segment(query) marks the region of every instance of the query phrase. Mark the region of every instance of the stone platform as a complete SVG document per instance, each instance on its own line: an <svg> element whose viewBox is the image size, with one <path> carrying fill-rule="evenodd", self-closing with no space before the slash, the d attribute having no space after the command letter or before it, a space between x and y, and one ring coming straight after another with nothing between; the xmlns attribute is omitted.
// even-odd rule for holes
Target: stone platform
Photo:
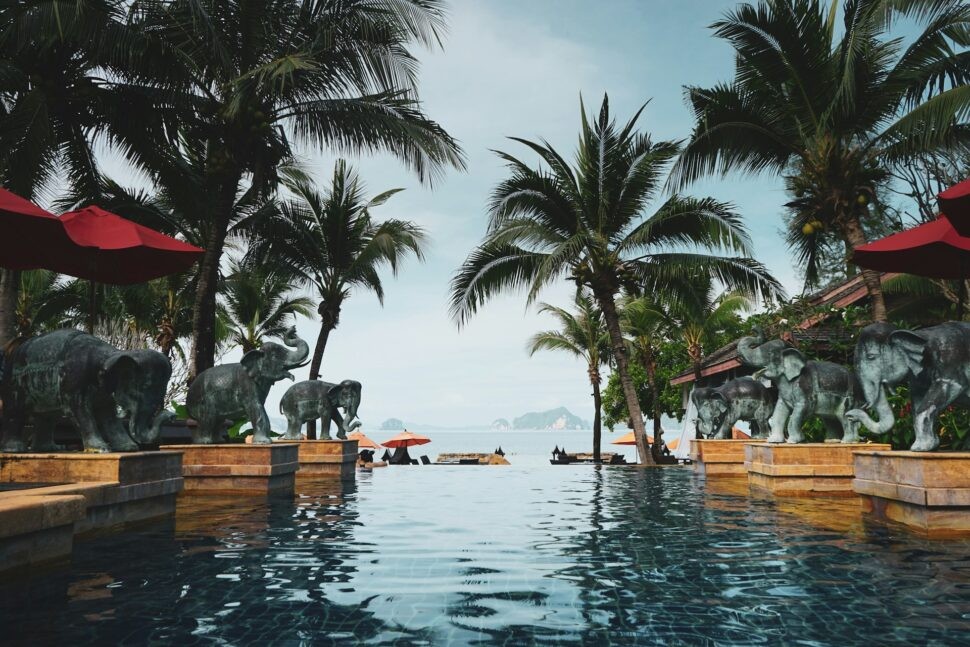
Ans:
<svg viewBox="0 0 970 647"><path fill-rule="evenodd" d="M181 453L173 451L120 453L12 453L0 454L0 484L42 484L42 487L7 490L0 493L0 502L27 497L80 495L84 501L85 513L74 526L75 532L81 534L111 529L131 523L168 515L174 512L176 496L183 486Z"/></svg>
<svg viewBox="0 0 970 647"><path fill-rule="evenodd" d="M852 485L854 474L854 452L864 450L888 451L892 448L887 444L859 443L817 443L785 444L748 441L745 447L745 466L751 486L779 496L855 496Z"/></svg>
<svg viewBox="0 0 970 647"><path fill-rule="evenodd" d="M276 444L283 444L296 445L299 449L299 470L297 474L297 478L330 476L348 479L355 478L358 449L358 440L301 440L297 441L277 440Z"/></svg>
<svg viewBox="0 0 970 647"><path fill-rule="evenodd" d="M271 494L293 494L296 473L299 468L298 449L295 443L255 444L240 444L207 444L166 446L171 449L183 452L182 472L185 482L184 494L224 494L250 496L263 496Z"/></svg>
<svg viewBox="0 0 970 647"><path fill-rule="evenodd" d="M696 474L715 477L747 477L747 471L745 467L745 445L752 441L748 439L725 439L721 440L709 439L692 439L690 443L690 457Z"/></svg>
<svg viewBox="0 0 970 647"><path fill-rule="evenodd" d="M962 452L858 451L855 455L855 479L852 487L862 498L863 513L871 518L898 523L927 536L970 536L970 453Z"/></svg>
<svg viewBox="0 0 970 647"><path fill-rule="evenodd" d="M83 495L27 495L20 491L18 496L7 496L0 498L0 572L21 568L69 557L72 551L75 525L85 518L86 502Z"/></svg>

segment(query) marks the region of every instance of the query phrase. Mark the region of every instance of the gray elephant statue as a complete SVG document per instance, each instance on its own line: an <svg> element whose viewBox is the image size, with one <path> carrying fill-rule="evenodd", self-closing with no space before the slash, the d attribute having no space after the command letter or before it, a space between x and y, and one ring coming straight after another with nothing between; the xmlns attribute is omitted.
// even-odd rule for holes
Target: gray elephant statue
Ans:
<svg viewBox="0 0 970 647"><path fill-rule="evenodd" d="M150 350L123 351L95 337L79 331L64 329L28 339L14 349L6 359L2 383L3 417L3 436L0 449L9 452L58 450L53 441L53 429L58 421L66 419L76 427L86 452L134 451L157 443L162 424L174 417L174 413L162 410L172 369L169 360L161 353ZM34 432L29 440L24 437L24 426L29 419ZM119 412L127 418L127 425L119 416Z"/></svg>
<svg viewBox="0 0 970 647"><path fill-rule="evenodd" d="M268 342L244 355L239 363L215 366L200 373L191 384L186 399L186 408L190 416L197 421L198 425L195 431L194 442L198 444L218 443L225 421L246 417L253 425L253 443L270 443L270 424L264 405L270 389L276 382L286 378L295 379L289 370L302 366L309 354L309 348L306 342L297 337L295 327L291 327L283 337L284 345Z"/></svg>
<svg viewBox="0 0 970 647"><path fill-rule="evenodd" d="M802 353L779 339L764 342L759 330L756 336L742 338L738 343L738 354L745 364L759 368L754 377L765 376L778 389L778 399L769 421L770 431L767 442L800 443L804 441L802 426L808 419L816 416L822 419L826 427L826 440L841 438L843 443L859 442L858 429L860 424L847 416L847 412L858 407L864 400L860 386L854 375L847 368L831 362L806 360Z"/></svg>
<svg viewBox="0 0 970 647"><path fill-rule="evenodd" d="M754 436L762 437L769 432L769 420L778 398L775 390L750 377L742 377L731 380L716 388L700 387L693 390L691 398L697 410L697 429L706 438L725 439L730 438L733 426L739 419L750 422Z"/></svg>
<svg viewBox="0 0 970 647"><path fill-rule="evenodd" d="M329 431L331 420L336 424L338 438L346 439L346 434L362 424L356 419L361 396L362 384L349 379L336 384L315 380L308 380L291 385L280 401L280 411L287 419L288 425L284 440L301 440L300 429L304 423L319 418L321 422L320 439L331 440ZM339 412L340 407L344 409L344 416Z"/></svg>
<svg viewBox="0 0 970 647"><path fill-rule="evenodd" d="M910 392L916 440L910 449L919 452L934 451L939 445L937 427L939 414L950 405L970 407L970 323L948 322L943 324L915 331L899 329L885 323L873 323L860 332L855 351L856 372L864 394L866 407L876 413L879 422L874 421L861 407L846 414L875 434L884 434L893 428L894 415L888 400L888 390L907 382Z"/></svg>

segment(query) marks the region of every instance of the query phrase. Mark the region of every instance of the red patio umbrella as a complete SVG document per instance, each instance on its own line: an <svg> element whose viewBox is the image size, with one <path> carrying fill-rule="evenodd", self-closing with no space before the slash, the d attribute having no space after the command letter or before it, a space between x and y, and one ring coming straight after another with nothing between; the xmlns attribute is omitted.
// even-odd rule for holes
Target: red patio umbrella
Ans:
<svg viewBox="0 0 970 647"><path fill-rule="evenodd" d="M47 268L51 262L62 258L77 246L68 235L59 219L53 214L25 199L5 189L0 188L0 267L13 270L23 270Z"/></svg>
<svg viewBox="0 0 970 647"><path fill-rule="evenodd" d="M938 203L941 211L949 217L954 227L961 235L970 236L970 177L942 192L938 196Z"/></svg>
<svg viewBox="0 0 970 647"><path fill-rule="evenodd" d="M96 206L91 206L63 214L60 220L69 237L81 247L69 258L63 259L59 272L101 283L125 285L139 283L187 270L205 253L202 249L130 221Z"/></svg>
<svg viewBox="0 0 970 647"><path fill-rule="evenodd" d="M952 279L960 281L958 312L961 319L965 300L963 284L970 273L970 237L961 236L946 215L940 215L937 219L856 248L853 254L853 261L859 266L881 271L892 271L939 279Z"/></svg>
<svg viewBox="0 0 970 647"><path fill-rule="evenodd" d="M96 308L95 282L122 285L139 283L186 270L202 256L204 250L128 220L96 206L90 206L63 214L59 221L76 247L48 267L59 272L91 281L89 294L90 304L89 332L93 331Z"/></svg>

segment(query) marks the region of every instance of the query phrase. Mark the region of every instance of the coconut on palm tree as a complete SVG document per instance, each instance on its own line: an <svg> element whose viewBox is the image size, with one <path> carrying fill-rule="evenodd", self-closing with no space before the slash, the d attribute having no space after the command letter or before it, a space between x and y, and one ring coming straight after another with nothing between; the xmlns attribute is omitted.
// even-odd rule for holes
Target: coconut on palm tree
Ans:
<svg viewBox="0 0 970 647"><path fill-rule="evenodd" d="M610 337L615 363L634 428L640 461L651 462L642 413L628 369L628 358L615 299L621 290L663 292L671 282L682 280L683 275L706 271L724 285L764 296L781 293L781 287L758 262L750 258L747 232L729 205L710 199L672 195L647 217L648 204L659 195L667 170L679 152L676 142L656 141L634 129L642 108L621 128L610 117L608 100L605 96L598 116L590 123L583 109L579 149L572 167L550 144L512 138L540 156L545 165L536 169L508 153L499 153L509 166L510 176L493 190L489 206L489 222L484 241L469 255L451 282L451 312L461 326L492 296L506 290L526 288L530 304L544 287L565 276L589 289L602 312Z"/></svg>
<svg viewBox="0 0 970 647"><path fill-rule="evenodd" d="M250 254L255 263L267 262L284 268L301 282L311 287L319 300L320 329L310 364L310 379L319 379L323 357L330 335L338 327L343 304L355 290L370 291L383 303L384 293L381 271L386 268L396 275L403 261L410 256L423 261L427 238L423 230L412 222L397 219L375 220L370 211L383 204L401 189L391 189L368 199L366 188L355 171L342 159L335 164L332 182L324 194L304 179L287 179L284 183L295 198L282 204L278 215L265 219L251 245ZM308 438L315 438L315 424L308 424Z"/></svg>
<svg viewBox="0 0 970 647"><path fill-rule="evenodd" d="M791 237L812 281L818 238L837 235L849 259L853 249L867 242L863 218L894 165L935 150L965 147L968 141L967 117L970 113L970 65L965 49L970 43L970 5L960 0L849 0L843 4L843 28L836 28L839 3L816 0L763 0L757 4L740 4L712 26L716 36L729 42L736 54L735 79L709 88L689 87L686 94L697 123L673 176L679 184L712 173L733 171L784 174L791 201ZM861 270L871 301L873 319L886 320L886 310L878 272ZM901 18L915 23L920 30L910 42L890 35L891 28Z"/></svg>
<svg viewBox="0 0 970 647"><path fill-rule="evenodd" d="M602 400L601 391L602 377L600 371L601 367L608 365L610 354L610 340L602 315L593 298L588 292L581 290L576 293L573 312L546 303L540 304L539 312L552 315L558 323L558 329L542 331L533 336L527 345L531 355L540 350L558 351L568 353L583 360L586 364L588 378L591 385L594 405L593 432L593 460L597 462L601 461L601 418Z"/></svg>
<svg viewBox="0 0 970 647"><path fill-rule="evenodd" d="M203 190L195 194L195 218L208 222L194 308L193 368L196 374L213 364L216 316L216 293L221 259L236 204L243 194L267 195L277 190L280 164L291 156L291 143L350 152L387 152L401 159L423 179L435 176L447 166L464 167L459 147L443 129L423 113L416 94L417 62L411 50L412 43L436 44L445 19L441 0L422 0L317 2L310 0L269 0L262 2L199 0L175 0L162 3L133 3L134 22L154 39L155 49L145 49L149 59L157 50L167 65L162 79L144 91L158 103L151 120L132 120L129 128L116 136L126 152L155 168L159 137L178 145L189 140L205 144L205 180Z"/></svg>

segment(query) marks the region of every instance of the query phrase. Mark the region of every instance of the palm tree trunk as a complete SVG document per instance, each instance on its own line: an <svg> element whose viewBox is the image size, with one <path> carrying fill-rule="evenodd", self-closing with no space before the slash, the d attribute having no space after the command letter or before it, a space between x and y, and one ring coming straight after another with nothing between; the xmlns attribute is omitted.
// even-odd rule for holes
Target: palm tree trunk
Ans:
<svg viewBox="0 0 970 647"><path fill-rule="evenodd" d="M640 464L655 464L647 442L643 415L630 374L626 348L622 335L613 292L607 288L594 288L594 293L603 315L609 332L616 363L616 369L620 379L634 431Z"/></svg>
<svg viewBox="0 0 970 647"><path fill-rule="evenodd" d="M20 272L16 271L3 269L0 273L0 350L17 337L17 317L16 312L20 281Z"/></svg>
<svg viewBox="0 0 970 647"><path fill-rule="evenodd" d="M874 322L887 322L887 311L881 283L880 272L860 267L862 277L871 301L871 313ZM851 214L844 216L843 234L851 251L867 243L867 241L858 216Z"/></svg>
<svg viewBox="0 0 970 647"><path fill-rule="evenodd" d="M593 460L597 463L601 462L601 393L599 379L593 379L591 382L593 389L593 396L595 409L593 423Z"/></svg>
<svg viewBox="0 0 970 647"><path fill-rule="evenodd" d="M319 379L322 359L332 327L326 319L321 322L320 331L314 349L310 367L309 379L314 380ZM312 420L307 423L307 439L311 440L315 440L317 436L316 431L316 421Z"/></svg>
<svg viewBox="0 0 970 647"><path fill-rule="evenodd" d="M233 176L234 180L229 178L221 187L221 195L205 241L205 251L201 264L196 291L193 316L193 344L191 354L190 382L203 371L214 365L216 346L216 301L221 258L231 219L239 177Z"/></svg>
<svg viewBox="0 0 970 647"><path fill-rule="evenodd" d="M663 447L661 419L660 390L656 372L656 363L655 358L649 357L646 368L650 387L651 388L653 432L654 442L651 448L653 457L656 462L660 462L661 448Z"/></svg>

